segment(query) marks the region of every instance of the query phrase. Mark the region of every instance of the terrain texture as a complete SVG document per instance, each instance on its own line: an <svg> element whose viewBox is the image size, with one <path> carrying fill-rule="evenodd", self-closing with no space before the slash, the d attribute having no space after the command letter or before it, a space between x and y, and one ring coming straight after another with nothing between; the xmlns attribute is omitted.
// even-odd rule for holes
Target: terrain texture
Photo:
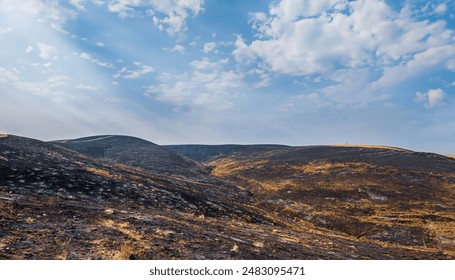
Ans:
<svg viewBox="0 0 455 280"><path fill-rule="evenodd" d="M274 145L231 145L213 146L199 145L161 146L134 137L104 135L48 143L32 139L0 134L0 259L455 259L455 160L438 154L422 153L388 147L366 146L327 146L293 147Z"/></svg>

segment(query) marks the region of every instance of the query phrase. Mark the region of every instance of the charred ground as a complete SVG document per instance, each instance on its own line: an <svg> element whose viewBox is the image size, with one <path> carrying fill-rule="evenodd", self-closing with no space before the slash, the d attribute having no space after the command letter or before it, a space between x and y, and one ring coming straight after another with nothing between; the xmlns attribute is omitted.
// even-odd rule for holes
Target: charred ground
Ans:
<svg viewBox="0 0 455 280"><path fill-rule="evenodd" d="M455 258L455 195L455 160L443 156L382 147L345 147L227 146L210 146L198 145L164 148L141 139L123 136L98 136L50 143L9 135L1 135L0 143L0 259L451 259ZM184 156L173 152L179 150Z"/></svg>

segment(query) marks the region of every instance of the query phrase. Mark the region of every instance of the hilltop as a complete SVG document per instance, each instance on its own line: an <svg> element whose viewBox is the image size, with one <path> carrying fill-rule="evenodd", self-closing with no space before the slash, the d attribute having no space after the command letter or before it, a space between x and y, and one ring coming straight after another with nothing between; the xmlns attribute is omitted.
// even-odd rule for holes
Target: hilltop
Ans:
<svg viewBox="0 0 455 280"><path fill-rule="evenodd" d="M94 136L68 140L59 140L50 142L60 146L73 150L91 157L114 163L119 163L143 169L149 172L154 172L163 175L167 175L187 177L199 177L208 173L206 167L182 155L173 152L165 148L148 141L139 138L128 136L106 135Z"/></svg>

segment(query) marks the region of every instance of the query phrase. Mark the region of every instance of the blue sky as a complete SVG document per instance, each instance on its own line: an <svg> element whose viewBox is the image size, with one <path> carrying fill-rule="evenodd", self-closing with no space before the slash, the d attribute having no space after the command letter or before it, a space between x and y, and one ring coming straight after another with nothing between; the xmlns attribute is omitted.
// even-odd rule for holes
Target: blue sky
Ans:
<svg viewBox="0 0 455 280"><path fill-rule="evenodd" d="M219 0L25 0L0 0L0 131L46 140L79 137L98 134L122 134L139 136L159 144L199 143L277 143L295 145L330 144L379 144L455 155L455 2L446 0L429 1L331 0L275 0L271 1Z"/></svg>

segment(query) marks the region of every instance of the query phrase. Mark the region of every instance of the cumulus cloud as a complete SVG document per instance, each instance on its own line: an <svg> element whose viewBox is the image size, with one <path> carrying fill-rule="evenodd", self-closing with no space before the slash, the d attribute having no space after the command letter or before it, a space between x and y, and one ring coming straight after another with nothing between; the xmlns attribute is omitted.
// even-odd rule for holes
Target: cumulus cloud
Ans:
<svg viewBox="0 0 455 280"><path fill-rule="evenodd" d="M19 70L15 69L9 69L2 67L0 67L0 86L4 85L8 85L8 84L17 82L20 80L18 74L19 76Z"/></svg>
<svg viewBox="0 0 455 280"><path fill-rule="evenodd" d="M85 10L84 4L85 0L69 0L70 4L71 4L75 7L80 10Z"/></svg>
<svg viewBox="0 0 455 280"><path fill-rule="evenodd" d="M245 87L243 79L244 75L233 70L225 69L226 61L222 60L217 62L212 62L205 58L198 61L192 61L190 64L195 70L190 73L175 76L171 75L160 75L160 83L148 87L145 94L154 98L164 103L180 107L186 107L192 109L201 109L207 112L221 112L226 110L233 105L232 98L235 98L237 92L241 92Z"/></svg>
<svg viewBox="0 0 455 280"><path fill-rule="evenodd" d="M34 16L42 16L48 19L51 23L51 27L59 31L63 31L62 25L69 19L74 19L77 15L77 11L76 11L61 4L64 1L56 0L51 1L39 0L26 0L22 1L8 0L2 0L2 7L5 6L11 9L19 9L22 11ZM71 0L71 3L76 7L81 5L83 1L77 0Z"/></svg>
<svg viewBox="0 0 455 280"><path fill-rule="evenodd" d="M124 67L115 74L113 76L114 78L133 79L137 79L146 74L154 71L153 67L144 64L139 62L134 62L134 64L137 68L133 70L129 69L127 68L129 67Z"/></svg>
<svg viewBox="0 0 455 280"><path fill-rule="evenodd" d="M441 15L446 13L448 9L447 4L445 2L440 4L435 7L434 12Z"/></svg>
<svg viewBox="0 0 455 280"><path fill-rule="evenodd" d="M453 59L455 55L455 45L445 45L443 46L433 47L414 55L412 59L406 62L385 68L383 71L383 75L376 81L372 83L372 88L378 88L388 86L392 86L402 81L426 71L428 71L441 66L449 70L451 70Z"/></svg>
<svg viewBox="0 0 455 280"><path fill-rule="evenodd" d="M182 45L176 44L178 45L176 45L172 48L164 48L162 49L166 51L177 52L181 54L184 54L186 48Z"/></svg>
<svg viewBox="0 0 455 280"><path fill-rule="evenodd" d="M208 42L204 44L203 52L205 53L214 52L216 51L217 43L215 42Z"/></svg>
<svg viewBox="0 0 455 280"><path fill-rule="evenodd" d="M57 59L56 52L57 54L57 50L54 46L41 42L37 42L36 45L39 53L39 57L45 60L56 59Z"/></svg>
<svg viewBox="0 0 455 280"><path fill-rule="evenodd" d="M421 21L414 19L406 7L398 12L392 9L385 1L375 0L359 0L355 1L335 0L312 1L290 0L283 0L271 5L268 14L258 13L252 15L251 23L256 39L249 43L239 36L235 44L234 56L237 62L257 65L270 71L297 76L331 73L334 69L347 68L377 67L381 69L411 60L416 54L426 51L431 48L453 45L454 39L453 33L446 25L444 21Z"/></svg>
<svg viewBox="0 0 455 280"><path fill-rule="evenodd" d="M415 101L419 103L424 103L425 107L429 109L434 108L443 104L446 98L446 94L442 89L438 88L439 89L431 89L427 92L425 93L417 92L416 95Z"/></svg>
<svg viewBox="0 0 455 280"><path fill-rule="evenodd" d="M116 13L121 17L125 17L132 16L137 8L143 8L148 9L147 14L152 17L153 23L161 30L165 30L168 34L172 35L186 30L186 21L189 17L198 15L203 10L204 0L112 0L107 2L109 11Z"/></svg>
<svg viewBox="0 0 455 280"><path fill-rule="evenodd" d="M161 30L165 30L168 34L173 35L187 30L186 22L188 18L196 16L203 11L204 0L104 0L90 0L96 5L101 6L105 5L109 11L117 14L121 17L127 17L139 15L141 16L145 15L144 10L147 10L146 14L152 18L154 24ZM67 1L59 0L54 0L50 1L44 0L25 0L21 1L11 0L1 0L0 3L3 9L11 10L18 9L34 16L41 16L48 19L52 28L61 32L68 33L62 28L68 19L75 19L81 11L86 11L85 4L86 0L71 0ZM69 6L65 3L69 2Z"/></svg>
<svg viewBox="0 0 455 280"><path fill-rule="evenodd" d="M34 47L33 46L29 46L25 49L25 53L32 53L34 49Z"/></svg>
<svg viewBox="0 0 455 280"><path fill-rule="evenodd" d="M200 60L195 60L190 62L190 66L198 70L209 70L219 68L221 68L223 64L227 64L229 61L228 59L224 59L217 62L212 62L207 58L203 58Z"/></svg>

